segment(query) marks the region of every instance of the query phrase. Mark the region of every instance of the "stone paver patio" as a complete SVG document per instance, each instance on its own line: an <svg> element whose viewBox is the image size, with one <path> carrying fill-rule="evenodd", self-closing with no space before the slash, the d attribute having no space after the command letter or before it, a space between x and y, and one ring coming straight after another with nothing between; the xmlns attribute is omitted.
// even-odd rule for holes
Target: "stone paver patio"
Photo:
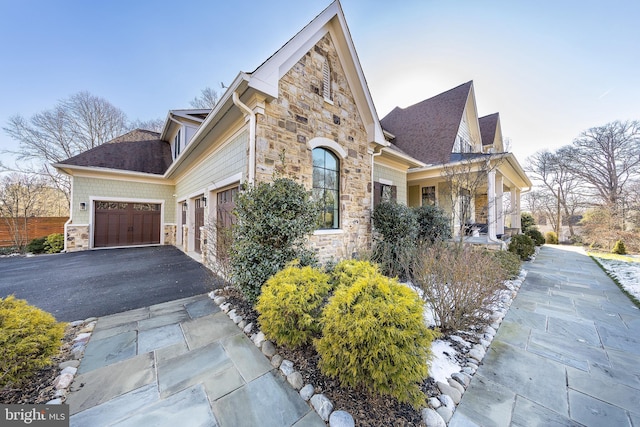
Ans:
<svg viewBox="0 0 640 427"><path fill-rule="evenodd" d="M249 426L326 426L323 421L273 367L262 353L207 295L202 295L99 318L66 402L70 407L70 425L79 427L114 426L215 426L226 427Z"/></svg>

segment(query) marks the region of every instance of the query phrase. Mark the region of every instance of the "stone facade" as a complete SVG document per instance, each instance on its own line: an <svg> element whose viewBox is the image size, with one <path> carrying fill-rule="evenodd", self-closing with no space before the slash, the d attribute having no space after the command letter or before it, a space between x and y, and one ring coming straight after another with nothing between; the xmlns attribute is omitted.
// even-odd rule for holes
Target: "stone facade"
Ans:
<svg viewBox="0 0 640 427"><path fill-rule="evenodd" d="M89 225L78 225L68 224L65 231L66 239L66 248L67 252L71 252L84 250L89 249L90 245L90 229Z"/></svg>
<svg viewBox="0 0 640 427"><path fill-rule="evenodd" d="M320 260L337 259L351 256L355 252L369 248L371 243L370 207L371 203L371 157L366 132L331 37L328 33L279 80L279 97L265 105L265 115L259 115L256 132L256 181L271 181L276 173L303 183L306 188L312 189L312 152L307 143L315 138L326 138L339 144L348 155L340 161L340 230L319 231L310 239L310 243L318 253ZM327 101L323 95L323 64L327 59L330 67L331 99Z"/></svg>
<svg viewBox="0 0 640 427"><path fill-rule="evenodd" d="M176 232L177 226L173 224L165 224L164 227L164 244L167 245L176 245Z"/></svg>

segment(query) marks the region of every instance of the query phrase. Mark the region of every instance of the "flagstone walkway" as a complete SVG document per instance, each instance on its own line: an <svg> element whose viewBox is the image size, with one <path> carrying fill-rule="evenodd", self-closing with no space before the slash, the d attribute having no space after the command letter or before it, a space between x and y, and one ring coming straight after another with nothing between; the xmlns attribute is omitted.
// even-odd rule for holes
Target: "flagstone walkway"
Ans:
<svg viewBox="0 0 640 427"><path fill-rule="evenodd" d="M497 426L640 426L640 311L619 289L616 285L580 248L545 245L535 261L528 266L528 275L488 350L484 359L450 422L448 427Z"/></svg>

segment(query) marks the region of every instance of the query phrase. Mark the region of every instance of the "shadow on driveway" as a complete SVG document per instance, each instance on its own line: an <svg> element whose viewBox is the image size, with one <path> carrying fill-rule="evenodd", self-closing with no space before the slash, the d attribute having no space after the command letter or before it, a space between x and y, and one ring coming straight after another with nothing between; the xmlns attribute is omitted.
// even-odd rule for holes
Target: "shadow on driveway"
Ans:
<svg viewBox="0 0 640 427"><path fill-rule="evenodd" d="M98 250L31 257L16 257L0 258L0 298L11 294L53 314L60 321L71 321L112 314L209 292L222 284L210 271L173 246Z"/></svg>

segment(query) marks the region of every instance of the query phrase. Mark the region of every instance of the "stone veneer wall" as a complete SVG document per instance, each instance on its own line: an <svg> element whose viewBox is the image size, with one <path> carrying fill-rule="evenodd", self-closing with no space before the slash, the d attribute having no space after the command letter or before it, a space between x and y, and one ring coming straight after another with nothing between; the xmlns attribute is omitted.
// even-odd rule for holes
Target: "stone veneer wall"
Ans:
<svg viewBox="0 0 640 427"><path fill-rule="evenodd" d="M164 227L164 244L167 245L175 245L176 243L176 234L177 226L172 224L170 225L165 224Z"/></svg>
<svg viewBox="0 0 640 427"><path fill-rule="evenodd" d="M90 229L89 225L78 225L68 224L65 231L66 244L66 248L67 252L71 252L84 250L89 249L90 243Z"/></svg>
<svg viewBox="0 0 640 427"><path fill-rule="evenodd" d="M271 181L275 171L303 183L310 190L312 186L312 153L306 144L315 137L322 137L330 139L341 145L348 154L345 159L341 159L340 220L341 229L329 234L322 232L311 237L310 244L318 253L320 260L339 259L350 256L359 250L368 249L371 243L370 203L371 199L371 157L368 153L367 135L362 121L330 35L328 33L282 77L279 84L279 97L266 105L264 115L258 115L256 156L257 162L256 181ZM323 96L323 81L322 68L325 57L329 60L332 84L331 88L332 102L327 102ZM284 165L280 160L284 152Z"/></svg>

